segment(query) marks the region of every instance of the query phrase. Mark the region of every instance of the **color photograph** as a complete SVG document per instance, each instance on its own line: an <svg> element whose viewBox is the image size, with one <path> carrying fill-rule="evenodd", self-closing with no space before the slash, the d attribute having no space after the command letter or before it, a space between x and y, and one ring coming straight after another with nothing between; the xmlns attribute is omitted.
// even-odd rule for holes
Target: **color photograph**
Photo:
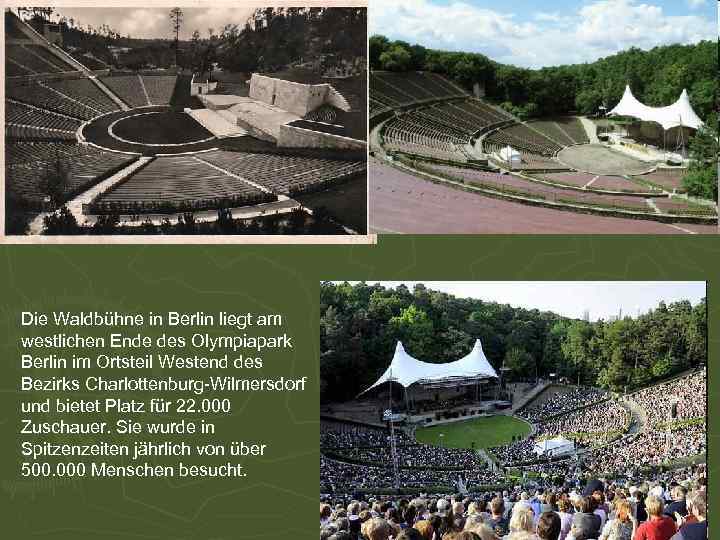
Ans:
<svg viewBox="0 0 720 540"><path fill-rule="evenodd" d="M680 1L658 0L519 1L479 0L451 3L434 0L373 3L370 10L370 181L371 231L379 233L439 234L718 234L717 200L717 13L715 3L706 0Z"/></svg>
<svg viewBox="0 0 720 540"><path fill-rule="evenodd" d="M706 538L708 309L705 282L391 282L322 282L320 286L320 453L320 538L461 540L617 540Z"/></svg>

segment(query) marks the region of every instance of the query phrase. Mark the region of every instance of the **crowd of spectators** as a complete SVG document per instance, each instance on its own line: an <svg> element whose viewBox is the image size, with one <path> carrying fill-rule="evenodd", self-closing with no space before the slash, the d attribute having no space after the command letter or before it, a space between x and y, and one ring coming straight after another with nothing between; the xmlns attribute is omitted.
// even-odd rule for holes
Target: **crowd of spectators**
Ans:
<svg viewBox="0 0 720 540"><path fill-rule="evenodd" d="M402 488L447 487L465 486L469 490L492 486L505 486L519 478L542 482L579 481L583 474L637 479L660 467L688 463L687 459L706 454L706 374L704 370L624 396L623 401L607 400L602 392L592 392L591 405L574 391L558 394L541 405L547 416L536 416L533 436L488 451L497 459L497 466L489 465L483 454L474 450L442 448L417 443L409 432L396 428L397 479L393 465L388 431L384 429L323 421L321 428L321 493L337 495L374 490L393 490L397 482ZM577 452L565 458L538 457L533 448L538 439L561 435L576 441ZM676 419L669 421L672 409L677 411ZM571 403L554 403L554 399Z"/></svg>
<svg viewBox="0 0 720 540"><path fill-rule="evenodd" d="M667 472L654 473L643 478L611 480L589 476L577 479L568 479L559 486L517 485L502 491L468 492L461 494L422 494L415 497L389 496L368 497L359 492L343 497L320 497L320 540L694 540L707 539L707 518L706 471L704 465Z"/></svg>
<svg viewBox="0 0 720 540"><path fill-rule="evenodd" d="M567 412L608 399L610 395L605 391L597 388L587 387L578 387L570 390L556 391L546 395L542 401L533 402L515 413L521 417L532 423L536 423L545 421L550 417Z"/></svg>

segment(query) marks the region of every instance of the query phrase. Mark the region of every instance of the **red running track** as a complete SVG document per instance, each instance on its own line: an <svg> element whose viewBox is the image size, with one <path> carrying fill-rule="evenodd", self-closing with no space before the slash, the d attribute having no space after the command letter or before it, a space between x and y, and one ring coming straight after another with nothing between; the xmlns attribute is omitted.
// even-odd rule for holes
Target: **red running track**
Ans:
<svg viewBox="0 0 720 540"><path fill-rule="evenodd" d="M717 234L719 229L713 225L666 224L652 221L617 218L563 211L511 202L467 192L429 182L383 164L371 158L369 165L370 188L369 195L371 232L383 233L432 234L686 234L690 233Z"/></svg>

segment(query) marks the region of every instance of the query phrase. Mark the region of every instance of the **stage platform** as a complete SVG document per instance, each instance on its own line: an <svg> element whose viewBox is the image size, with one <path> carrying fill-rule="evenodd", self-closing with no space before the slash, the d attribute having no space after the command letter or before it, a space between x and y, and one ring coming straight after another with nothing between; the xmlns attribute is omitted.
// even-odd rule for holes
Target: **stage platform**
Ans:
<svg viewBox="0 0 720 540"><path fill-rule="evenodd" d="M226 113L229 111L216 111L209 109L195 109L189 113L196 121L218 138L222 138L243 136L247 136L248 132L233 122L234 117L232 115L226 116L221 113Z"/></svg>
<svg viewBox="0 0 720 540"><path fill-rule="evenodd" d="M300 116L270 104L247 97L227 95L204 95L198 96L207 108L218 113L218 115L228 122L246 131L248 135L270 142L277 143L283 125L300 120Z"/></svg>

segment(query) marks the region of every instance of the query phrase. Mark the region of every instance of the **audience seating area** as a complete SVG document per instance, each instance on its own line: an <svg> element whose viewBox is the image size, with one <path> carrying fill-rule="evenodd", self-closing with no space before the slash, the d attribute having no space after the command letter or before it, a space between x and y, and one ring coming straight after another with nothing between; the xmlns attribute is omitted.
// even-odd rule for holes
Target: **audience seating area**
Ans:
<svg viewBox="0 0 720 540"><path fill-rule="evenodd" d="M35 74L46 74L78 71L55 56L42 46L33 44L18 44L6 43L6 69L7 75L12 76Z"/></svg>
<svg viewBox="0 0 720 540"><path fill-rule="evenodd" d="M371 116L381 107L387 107L392 108L429 100L447 99L453 97L466 97L467 93L462 89L439 75L427 72L398 73L373 71L370 75Z"/></svg>
<svg viewBox="0 0 720 540"><path fill-rule="evenodd" d="M227 171L264 187L275 194L291 195L307 191L312 191L323 186L361 173L366 170L366 163L362 161L347 161L297 156L289 156L270 154L253 154L225 151L214 151L201 154L200 158Z"/></svg>
<svg viewBox="0 0 720 540"><path fill-rule="evenodd" d="M581 122L578 118L572 117L566 117L554 119L533 121L528 124L531 128L542 133L548 138L563 146L589 143L589 139Z"/></svg>
<svg viewBox="0 0 720 540"><path fill-rule="evenodd" d="M168 105L173 95L177 80L177 76L159 75L142 75L141 77L149 98L152 105Z"/></svg>
<svg viewBox="0 0 720 540"><path fill-rule="evenodd" d="M49 81L43 82L46 86L50 87L71 98L78 101L102 114L119 110L118 105L109 97L94 83L89 79L80 76L80 78Z"/></svg>
<svg viewBox="0 0 720 540"><path fill-rule="evenodd" d="M139 75L113 75L111 76L100 77L101 81L113 92L132 108L139 107L148 106L149 104L142 86L141 80Z"/></svg>
<svg viewBox="0 0 720 540"><path fill-rule="evenodd" d="M505 146L510 146L517 150L525 151L543 156L551 157L564 147L559 144L524 124L517 124L503 128L490 134L486 139L486 143Z"/></svg>
<svg viewBox="0 0 720 540"><path fill-rule="evenodd" d="M28 105L10 100L6 100L6 127L14 126L24 126L40 128L71 133L74 138L74 134L81 124L79 120L60 114L47 111L34 106Z"/></svg>
<svg viewBox="0 0 720 540"><path fill-rule="evenodd" d="M82 103L77 100L71 99L41 83L31 82L7 85L6 92L6 97L11 99L17 102L21 102L41 108L51 112L56 112L84 120L89 120L99 115L99 112L89 106Z"/></svg>
<svg viewBox="0 0 720 540"><path fill-rule="evenodd" d="M274 200L275 198L240 179L224 173L193 156L159 157L101 197L100 202L104 209L125 213L160 212L172 209L182 210L239 206Z"/></svg>
<svg viewBox="0 0 720 540"><path fill-rule="evenodd" d="M60 160L68 174L63 193L69 198L93 185L110 173L135 160L136 156L100 151L92 147L72 144L37 142L13 142L8 145L8 162L6 166L6 186L10 195L22 200L29 206L39 209L43 206L47 195L43 187L44 178L48 172L57 171L57 161Z"/></svg>

